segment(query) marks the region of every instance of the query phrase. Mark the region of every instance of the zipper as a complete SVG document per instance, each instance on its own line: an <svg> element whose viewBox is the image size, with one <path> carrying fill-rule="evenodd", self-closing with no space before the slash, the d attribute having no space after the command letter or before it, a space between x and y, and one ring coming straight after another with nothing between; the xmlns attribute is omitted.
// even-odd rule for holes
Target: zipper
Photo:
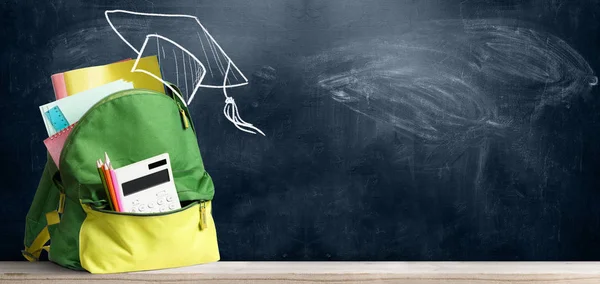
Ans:
<svg viewBox="0 0 600 284"><path fill-rule="evenodd" d="M189 127L189 121L185 112L181 106L179 102L176 102L177 106L178 106L179 110L181 116L184 129L190 128Z"/></svg>
<svg viewBox="0 0 600 284"><path fill-rule="evenodd" d="M117 212L110 210L102 209L92 206L88 203L81 203L85 206L88 206L91 210L107 214L140 217L152 217L163 216L178 213L186 210L198 204L199 204L199 212L200 216L199 229L202 230L206 229L208 227L207 223L206 210L206 200L198 200L184 207L174 210L168 212L146 213Z"/></svg>
<svg viewBox="0 0 600 284"><path fill-rule="evenodd" d="M183 103L183 101L179 100L179 96L173 94L171 88L170 88L166 90L167 94L167 96L170 96L176 103L179 109L180 114L182 121L184 129L186 129L190 127L190 121L191 117L189 117L189 109L186 107L188 106L182 107L181 103ZM170 86L176 90L176 92L181 93L180 89L175 85L173 84L169 84ZM191 125L192 127L193 129L193 125Z"/></svg>
<svg viewBox="0 0 600 284"><path fill-rule="evenodd" d="M103 209L93 206L89 203L81 203L87 206L91 209L95 211L109 214L120 215L132 216L141 217L150 216L148 217L162 216L177 213L188 209L198 204L200 205L200 213L202 214L205 202L204 200L198 200L191 203L184 207L166 212L143 213L122 212L118 212L111 210Z"/></svg>
<svg viewBox="0 0 600 284"><path fill-rule="evenodd" d="M200 220L199 229L201 230L205 230L203 229L207 228L206 210L205 206L205 202L201 202L200 205Z"/></svg>

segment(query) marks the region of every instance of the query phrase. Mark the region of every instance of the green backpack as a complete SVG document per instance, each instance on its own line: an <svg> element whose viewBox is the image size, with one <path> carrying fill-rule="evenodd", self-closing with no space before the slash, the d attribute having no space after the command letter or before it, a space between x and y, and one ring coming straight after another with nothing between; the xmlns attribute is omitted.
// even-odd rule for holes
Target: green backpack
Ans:
<svg viewBox="0 0 600 284"><path fill-rule="evenodd" d="M61 266L76 270L84 270L94 273L114 273L179 267L218 261L220 258L215 227L210 206L214 195L214 186L211 178L205 170L191 117L185 104L171 92L165 94L143 89L132 89L112 94L94 105L73 127L63 147L58 168L49 156L26 220L23 256L30 261L38 260L43 249L47 251L49 260ZM105 152L109 154L113 168L117 168L164 153L169 154L173 177L182 208L167 212L149 214L116 212L110 210L107 197L97 169L96 161L103 156Z"/></svg>

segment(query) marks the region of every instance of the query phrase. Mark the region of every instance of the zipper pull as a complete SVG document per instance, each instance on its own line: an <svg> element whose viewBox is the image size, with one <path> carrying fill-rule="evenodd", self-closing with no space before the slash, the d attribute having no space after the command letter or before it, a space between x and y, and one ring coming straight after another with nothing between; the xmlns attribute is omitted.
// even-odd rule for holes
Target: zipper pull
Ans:
<svg viewBox="0 0 600 284"><path fill-rule="evenodd" d="M184 110L183 109L179 103L178 101L177 103L177 107L178 105L179 110L182 120L184 128L185 129L189 128L189 122Z"/></svg>
<svg viewBox="0 0 600 284"><path fill-rule="evenodd" d="M206 227L207 229L206 216L205 202L201 202L200 205L200 224L199 226L200 230L204 230Z"/></svg>

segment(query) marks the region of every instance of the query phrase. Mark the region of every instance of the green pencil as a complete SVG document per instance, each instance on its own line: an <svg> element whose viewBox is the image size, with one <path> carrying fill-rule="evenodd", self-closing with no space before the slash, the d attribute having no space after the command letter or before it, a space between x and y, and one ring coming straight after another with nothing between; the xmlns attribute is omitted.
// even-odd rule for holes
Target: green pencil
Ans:
<svg viewBox="0 0 600 284"><path fill-rule="evenodd" d="M113 210L114 212L114 209L109 192L109 190L107 186L106 181L104 174L104 172L102 169L102 162L100 158L97 162L98 171L106 194L106 199L112 211Z"/></svg>

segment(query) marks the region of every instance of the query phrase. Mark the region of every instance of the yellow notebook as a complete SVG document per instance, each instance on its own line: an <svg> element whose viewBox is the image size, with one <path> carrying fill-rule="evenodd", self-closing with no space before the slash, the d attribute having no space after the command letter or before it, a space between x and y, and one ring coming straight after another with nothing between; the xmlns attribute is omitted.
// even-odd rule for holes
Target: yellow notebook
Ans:
<svg viewBox="0 0 600 284"><path fill-rule="evenodd" d="M83 68L69 71L57 74L57 82L53 81L55 85L55 92L58 87L65 91L56 94L56 98L59 99L65 96L69 96L113 82L118 80L122 80L133 83L134 88L140 88L152 90L165 94L163 83L146 74L139 72L131 72L136 60L127 60L105 65ZM141 58L138 63L137 69L142 69L151 73L160 78L162 78L157 57L154 55ZM64 84L60 87L56 86Z"/></svg>

